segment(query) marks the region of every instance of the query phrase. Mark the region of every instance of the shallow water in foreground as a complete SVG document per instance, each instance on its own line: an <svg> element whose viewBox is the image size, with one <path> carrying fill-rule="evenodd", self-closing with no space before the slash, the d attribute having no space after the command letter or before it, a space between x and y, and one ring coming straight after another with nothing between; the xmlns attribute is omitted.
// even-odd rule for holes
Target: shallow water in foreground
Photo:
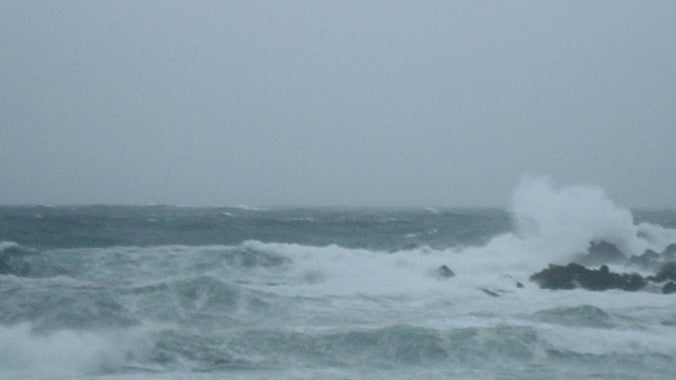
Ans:
<svg viewBox="0 0 676 380"><path fill-rule="evenodd" d="M565 262L568 256L556 246L572 247L577 235L555 234L558 242L515 231L506 212L494 210L256 210L240 208L194 209L167 207L100 207L64 208L0 208L0 309L0 378L67 379L270 379L394 379L428 378L535 379L602 378L606 379L671 378L676 368L676 296L647 291L552 291L540 289L527 278L549 262ZM625 242L627 247L646 245L659 249L673 236L676 212L636 213L630 223L637 228L636 241ZM609 211L609 224L625 232L625 220ZM434 270L447 264L456 276L442 279ZM617 272L636 269L612 266Z"/></svg>

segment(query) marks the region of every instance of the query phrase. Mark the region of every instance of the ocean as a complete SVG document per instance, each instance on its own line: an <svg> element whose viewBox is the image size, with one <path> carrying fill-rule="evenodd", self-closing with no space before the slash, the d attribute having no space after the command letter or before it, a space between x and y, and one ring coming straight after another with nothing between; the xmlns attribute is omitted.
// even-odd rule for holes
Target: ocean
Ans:
<svg viewBox="0 0 676 380"><path fill-rule="evenodd" d="M620 379L672 379L676 370L676 295L649 289L635 291L543 290L528 277L552 263L570 263L594 241L610 241L629 256L650 249L660 252L676 240L676 210L630 211L615 205L597 188L578 187L555 189L541 181L531 181L517 189L508 209L463 209L291 208L135 206L0 206L0 379L566 379L577 378ZM609 264L611 270L649 275L650 271L621 264Z"/></svg>

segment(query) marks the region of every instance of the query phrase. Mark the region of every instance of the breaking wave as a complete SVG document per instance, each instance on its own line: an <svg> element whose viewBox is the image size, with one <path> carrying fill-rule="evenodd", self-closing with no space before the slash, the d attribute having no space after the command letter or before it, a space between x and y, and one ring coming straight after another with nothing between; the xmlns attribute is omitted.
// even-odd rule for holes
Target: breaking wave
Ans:
<svg viewBox="0 0 676 380"><path fill-rule="evenodd" d="M658 378L670 378L676 351L673 335L673 297L650 293L592 292L579 289L554 294L528 282L529 275L551 262L565 264L597 242L614 243L627 257L653 248L657 253L676 241L676 231L667 226L635 222L631 212L614 204L599 187L556 187L546 178L524 178L514 192L511 205L513 229L476 244L484 228L496 232L495 214L455 214L437 210L396 214L335 214L304 212L302 222L283 212L272 222L261 209L244 221L234 214L223 217L189 215L200 228L215 220L240 229L245 222L260 229L263 236L272 228L281 231L292 228L294 237L311 227L300 243L251 240L220 244L84 247L34 250L13 242L0 242L0 377L66 378L80 376L119 375L138 378L176 374L215 373L246 379L286 374L288 378L409 377L455 378L470 377L542 378L601 377L651 374ZM334 244L312 244L314 230L324 228L341 233L341 241L381 240L363 247ZM446 234L468 238L439 246L415 237ZM394 244L381 243L391 235L401 239ZM167 215L149 229L167 221ZM444 231L442 221L452 224Z"/></svg>

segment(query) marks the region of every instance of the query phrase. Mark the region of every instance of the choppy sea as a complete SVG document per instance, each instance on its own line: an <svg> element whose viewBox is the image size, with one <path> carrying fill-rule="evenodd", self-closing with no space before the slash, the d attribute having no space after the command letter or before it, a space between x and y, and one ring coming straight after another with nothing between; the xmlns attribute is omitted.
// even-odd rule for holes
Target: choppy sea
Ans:
<svg viewBox="0 0 676 380"><path fill-rule="evenodd" d="M656 291L544 290L528 278L549 263L567 263L596 240L611 241L629 255L651 248L658 252L676 241L676 211L630 211L614 205L600 189L579 187L554 189L546 181L531 180L517 188L508 210L436 209L327 209L226 207L206 208L155 206L0 207L0 379L560 379L583 378L616 379L672 379L676 371L676 294L666 295ZM613 271L636 271L640 269L611 265ZM438 269L445 264L454 276Z"/></svg>

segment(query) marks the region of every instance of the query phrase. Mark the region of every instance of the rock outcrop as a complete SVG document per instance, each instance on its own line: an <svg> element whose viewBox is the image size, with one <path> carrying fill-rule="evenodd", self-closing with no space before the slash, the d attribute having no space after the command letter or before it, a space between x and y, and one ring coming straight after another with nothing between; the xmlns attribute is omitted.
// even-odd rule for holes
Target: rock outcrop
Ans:
<svg viewBox="0 0 676 380"><path fill-rule="evenodd" d="M657 282L661 282L669 280L676 280L676 261L672 262L669 262L662 265L657 273L656 277L649 278Z"/></svg>
<svg viewBox="0 0 676 380"><path fill-rule="evenodd" d="M585 265L595 266L605 264L620 264L626 262L627 258L614 244L603 241L598 242L592 242L587 254L579 258L580 262Z"/></svg>
<svg viewBox="0 0 676 380"><path fill-rule="evenodd" d="M672 260L676 259L676 243L673 243L666 247L664 251L661 253L662 257L666 260Z"/></svg>
<svg viewBox="0 0 676 380"><path fill-rule="evenodd" d="M622 274L610 272L607 266L603 265L597 270L589 269L576 263L572 263L566 266L562 266L550 264L548 268L532 275L530 279L539 284L540 288L553 289L573 289L579 287L590 290L599 291L611 289L619 289L629 291L636 291L641 289L648 283L643 277L636 273L628 274Z"/></svg>
<svg viewBox="0 0 676 380"><path fill-rule="evenodd" d="M445 265L441 265L436 271L437 276L441 278L450 278L455 276L454 272L447 266Z"/></svg>
<svg viewBox="0 0 676 380"><path fill-rule="evenodd" d="M629 260L629 264L637 267L641 269L650 270L656 270L661 265L660 258L660 254L652 250L648 249L642 255L638 256L632 256Z"/></svg>
<svg viewBox="0 0 676 380"><path fill-rule="evenodd" d="M662 293L665 294L669 294L676 293L676 283L672 282L667 282L662 289Z"/></svg>
<svg viewBox="0 0 676 380"><path fill-rule="evenodd" d="M601 266L597 269L591 269L576 263L572 263L565 266L551 264L545 269L532 275L529 280L536 282L543 289L568 289L583 288L588 290L599 291L614 289L629 291L636 291L644 288L650 283L654 283L649 288L661 287L662 293L667 294L676 293L676 261L662 263L656 275L644 277L636 273L612 273L606 265ZM647 251L643 256L651 260L655 259L655 251ZM661 264L656 261L657 265Z"/></svg>

